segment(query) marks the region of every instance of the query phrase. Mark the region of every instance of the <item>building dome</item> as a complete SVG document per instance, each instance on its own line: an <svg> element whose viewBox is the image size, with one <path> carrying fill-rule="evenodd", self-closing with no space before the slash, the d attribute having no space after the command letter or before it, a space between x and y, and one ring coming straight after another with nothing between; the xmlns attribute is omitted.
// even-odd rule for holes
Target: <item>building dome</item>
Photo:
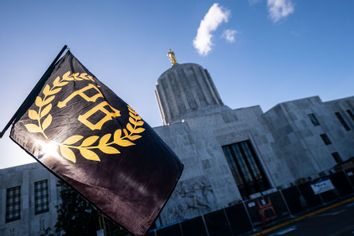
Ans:
<svg viewBox="0 0 354 236"><path fill-rule="evenodd" d="M207 70L198 64L190 63L179 64L175 63L172 67L160 75L157 82L156 89L156 95L164 124L172 123L189 117L198 112L204 112L211 109L211 108L223 106L223 103Z"/></svg>

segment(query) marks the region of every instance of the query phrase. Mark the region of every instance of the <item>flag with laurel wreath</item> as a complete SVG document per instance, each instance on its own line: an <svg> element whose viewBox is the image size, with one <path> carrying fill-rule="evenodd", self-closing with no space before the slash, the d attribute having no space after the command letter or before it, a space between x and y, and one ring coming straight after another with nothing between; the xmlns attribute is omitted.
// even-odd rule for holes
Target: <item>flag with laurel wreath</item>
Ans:
<svg viewBox="0 0 354 236"><path fill-rule="evenodd" d="M157 216L173 190L181 174L183 166L176 156L134 109L122 100L92 74L68 51L56 64L40 93L36 96L35 101L24 115L13 125L10 136L13 140L53 173L68 183L105 214L134 234L139 235L144 235ZM140 96L136 91L131 91L134 96Z"/></svg>

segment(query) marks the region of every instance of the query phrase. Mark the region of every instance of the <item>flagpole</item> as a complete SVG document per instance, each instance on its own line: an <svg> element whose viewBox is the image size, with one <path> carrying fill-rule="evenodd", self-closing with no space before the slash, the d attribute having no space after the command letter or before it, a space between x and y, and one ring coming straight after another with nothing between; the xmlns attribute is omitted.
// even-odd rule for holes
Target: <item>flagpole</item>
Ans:
<svg viewBox="0 0 354 236"><path fill-rule="evenodd" d="M47 79L48 75L55 65L56 63L64 52L68 47L65 45L58 54L40 79L32 90L18 109L3 129L0 134L0 139L1 139L9 127L15 122L22 116L24 112L26 112L29 107L34 102L35 98L40 91L44 85Z"/></svg>

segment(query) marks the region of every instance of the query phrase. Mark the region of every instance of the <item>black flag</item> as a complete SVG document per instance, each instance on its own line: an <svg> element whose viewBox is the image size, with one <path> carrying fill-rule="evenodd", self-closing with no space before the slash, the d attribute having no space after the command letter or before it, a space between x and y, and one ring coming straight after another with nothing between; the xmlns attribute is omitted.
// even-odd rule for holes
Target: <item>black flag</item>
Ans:
<svg viewBox="0 0 354 236"><path fill-rule="evenodd" d="M59 177L68 183L105 214L134 234L143 236L154 221L173 190L181 174L183 166L176 156L134 109L122 100L92 74L68 51L56 64L43 87L26 113L13 125L10 137L42 164ZM136 96L140 96L135 91L131 91Z"/></svg>

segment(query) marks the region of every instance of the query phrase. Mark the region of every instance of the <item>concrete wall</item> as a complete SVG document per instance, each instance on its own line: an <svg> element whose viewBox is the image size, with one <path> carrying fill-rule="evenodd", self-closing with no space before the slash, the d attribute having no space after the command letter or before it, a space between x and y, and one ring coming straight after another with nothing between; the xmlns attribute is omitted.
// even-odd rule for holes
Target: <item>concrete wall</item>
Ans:
<svg viewBox="0 0 354 236"><path fill-rule="evenodd" d="M185 166L184 172L171 198L165 207L159 219L158 224L163 225L171 224L231 205L236 202L242 199L222 149L222 146L231 144L247 140L251 141L254 147L272 186L280 185L285 183L283 177L287 170L280 166L270 145L274 140L272 136L265 125L261 116L262 112L259 106L233 110L224 106L224 111L218 113L212 112L208 115L203 114L192 118L187 118L182 122L160 127L156 127L155 130L161 137L177 154Z"/></svg>
<svg viewBox="0 0 354 236"><path fill-rule="evenodd" d="M344 161L354 156L354 119L349 115L348 110L354 115L354 96L346 98L339 99L323 103L324 105L330 112L326 113L327 114L322 114L323 118L323 123L325 128L328 132L333 141L334 150L338 151ZM335 115L335 112L340 112L340 113L350 128L349 132L344 128Z"/></svg>
<svg viewBox="0 0 354 236"><path fill-rule="evenodd" d="M58 201L58 195L56 183L57 183L57 179L45 169L36 163L0 170L0 213L0 236L13 236L36 235L40 235L46 229L49 227L55 232L55 225L57 217L56 208ZM21 186L21 219L5 223L6 206L6 192L7 188L15 187L17 186ZM47 212L36 215L34 211L34 182L46 179L48 180L49 202L49 211Z"/></svg>
<svg viewBox="0 0 354 236"><path fill-rule="evenodd" d="M288 166L289 172L289 183L300 179L318 175L320 172L328 170L337 164L331 154L337 151L344 161L350 158L354 153L354 130L346 131L335 116L335 112L342 111L343 116L347 109L350 109L350 104L353 104L353 97L323 103L320 98L318 96L291 101L279 104L265 113L264 118L276 141L273 146L276 153L283 162L281 166ZM317 126L313 125L308 115L313 113L321 124ZM320 136L322 134L327 134L332 143L328 145L325 144ZM346 116L347 123L353 127L353 120Z"/></svg>
<svg viewBox="0 0 354 236"><path fill-rule="evenodd" d="M302 178L314 177L323 171L327 171L336 165L331 153L339 152L344 161L354 154L354 124L347 115L346 119L353 129L349 131L345 131L333 113L339 109L344 113L347 109L353 109L353 97L324 103L317 97L311 97L279 104L265 113L257 106L232 110L225 106L209 109L208 114L202 111L194 112L192 117L184 117L183 122L175 123L166 126L156 127L155 130L161 137L177 154L185 166L184 172L171 198L163 210L157 222L158 226L173 224L209 212L217 210L242 200L236 184L222 149L222 146L247 140L251 141L270 183L272 188L279 188L284 187ZM314 126L307 115L313 112L319 120L320 126ZM329 136L332 144L326 146L320 136L323 132Z"/></svg>

